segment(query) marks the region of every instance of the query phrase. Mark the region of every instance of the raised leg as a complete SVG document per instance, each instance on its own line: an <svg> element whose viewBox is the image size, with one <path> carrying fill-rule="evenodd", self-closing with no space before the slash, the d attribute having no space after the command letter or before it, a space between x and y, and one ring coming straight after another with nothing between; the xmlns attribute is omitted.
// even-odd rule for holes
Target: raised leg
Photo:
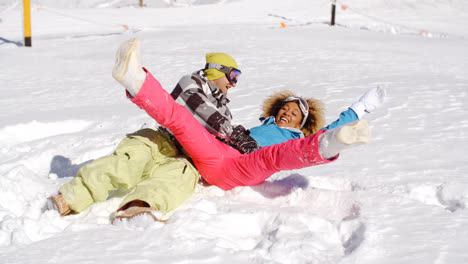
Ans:
<svg viewBox="0 0 468 264"><path fill-rule="evenodd" d="M140 52L139 45L139 38L133 38L122 43L119 48L116 54L116 60L113 69L112 74L114 78L126 88L126 89L133 97L137 95L145 79L146 75L141 66Z"/></svg>

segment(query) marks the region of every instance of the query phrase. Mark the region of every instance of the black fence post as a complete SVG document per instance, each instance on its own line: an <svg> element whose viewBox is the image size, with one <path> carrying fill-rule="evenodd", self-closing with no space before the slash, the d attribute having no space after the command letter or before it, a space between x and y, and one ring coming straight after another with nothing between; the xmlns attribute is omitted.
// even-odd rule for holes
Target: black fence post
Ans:
<svg viewBox="0 0 468 264"><path fill-rule="evenodd" d="M335 25L335 21L336 5L336 0L333 0L332 3L331 15L331 19L330 26L334 26Z"/></svg>

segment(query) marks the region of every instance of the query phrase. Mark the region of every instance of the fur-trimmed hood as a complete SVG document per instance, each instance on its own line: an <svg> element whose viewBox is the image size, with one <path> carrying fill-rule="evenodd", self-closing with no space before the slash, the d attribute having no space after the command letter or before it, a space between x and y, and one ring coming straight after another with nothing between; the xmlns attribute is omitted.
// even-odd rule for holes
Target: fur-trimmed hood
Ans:
<svg viewBox="0 0 468 264"><path fill-rule="evenodd" d="M325 117L324 110L325 110L323 102L317 99L307 98L301 97L306 100L309 106L309 114L306 122L304 126L301 130L305 136L313 135L325 126ZM264 100L262 108L263 112L261 116L264 117L268 117L272 116L276 117L276 115L283 105L283 102L287 97L296 96L294 93L288 90L284 90L275 93Z"/></svg>

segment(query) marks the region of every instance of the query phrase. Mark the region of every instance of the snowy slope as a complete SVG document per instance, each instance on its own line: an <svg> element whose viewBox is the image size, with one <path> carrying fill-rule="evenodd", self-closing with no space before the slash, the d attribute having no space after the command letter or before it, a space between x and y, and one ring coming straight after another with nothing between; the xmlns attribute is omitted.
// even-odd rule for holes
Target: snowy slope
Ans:
<svg viewBox="0 0 468 264"><path fill-rule="evenodd" d="M327 1L292 0L284 1L258 0L179 1L161 0L145 1L147 8L138 8L138 1L123 0L119 1L89 0L77 1L37 0L32 3L33 48L22 48L21 1L0 0L0 132L0 258L2 263L362 263L467 263L468 221L467 133L468 123L468 60L467 47L468 5L466 1L414 0L341 0L337 10L337 27L329 27L330 5ZM258 124L259 106L266 96L283 88L323 100L327 107L327 120L332 121L370 87L379 85L387 88L388 100L384 109L367 116L373 135L372 143L344 153L334 164L278 173L259 186L239 188L226 192L214 187L199 187L195 195L173 214L167 223L111 225L108 218L123 198L121 193L79 215L62 217L44 208L48 196L57 192L60 185L72 179L81 165L111 152L125 135L140 128L150 118L125 98L123 90L111 77L114 54L120 42L136 36L142 40L143 63L170 91L181 76L204 66L204 55L208 52L227 52L237 60L243 73L239 85L228 94L235 122L251 127Z"/></svg>

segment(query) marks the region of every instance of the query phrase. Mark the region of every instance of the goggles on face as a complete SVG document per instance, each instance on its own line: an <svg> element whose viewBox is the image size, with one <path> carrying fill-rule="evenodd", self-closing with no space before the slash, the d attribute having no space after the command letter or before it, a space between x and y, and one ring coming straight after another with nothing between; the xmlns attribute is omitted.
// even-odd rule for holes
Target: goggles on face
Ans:
<svg viewBox="0 0 468 264"><path fill-rule="evenodd" d="M288 102L295 102L298 104L303 116L303 117L300 128L301 130L305 124L306 121L309 113L309 106L305 99L302 99L304 98L293 96L295 97L287 97L284 101L283 99L283 104L287 103Z"/></svg>
<svg viewBox="0 0 468 264"><path fill-rule="evenodd" d="M205 66L205 70L208 69L216 69L224 73L230 83L237 83L239 77L241 73L241 71L235 68L222 65L214 63L207 63Z"/></svg>

